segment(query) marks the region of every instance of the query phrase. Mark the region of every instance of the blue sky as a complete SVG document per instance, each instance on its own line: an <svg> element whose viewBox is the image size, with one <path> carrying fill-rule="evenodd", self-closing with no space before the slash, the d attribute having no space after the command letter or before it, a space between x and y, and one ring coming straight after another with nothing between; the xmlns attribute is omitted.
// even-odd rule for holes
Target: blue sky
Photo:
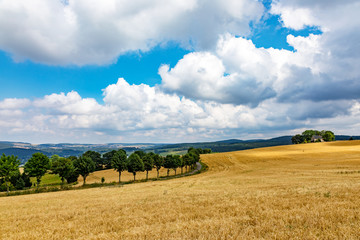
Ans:
<svg viewBox="0 0 360 240"><path fill-rule="evenodd" d="M38 98L50 93L61 92L68 92L74 90L78 92L84 97L91 97L96 99L102 101L101 89L105 88L110 84L115 83L119 77L125 78L130 84L138 84L145 83L151 86L161 83L161 79L158 73L158 68L163 64L168 64L172 67L186 54L192 51L181 47L177 42L171 42L162 46L158 45L148 51L131 51L114 59L114 63L103 65L94 65L76 66L72 65L56 66L41 64L28 60L20 62L14 62L10 53L4 51L0 51L1 93L2 98ZM299 30L290 29L283 27L279 15L264 14L262 21L258 23L250 23L251 33L247 38L253 41L256 47L283 49L294 51L293 47L288 44L286 40L287 35L291 34L295 36L307 36L312 33L321 35L321 31L316 27L309 27ZM264 4L268 11L271 6L267 0Z"/></svg>
<svg viewBox="0 0 360 240"><path fill-rule="evenodd" d="M360 8L358 1L319 1L315 3L300 0L280 1L233 0L208 2L194 0L180 1L161 1L132 3L126 0L122 6L114 0L103 3L95 1L68 1L67 5L60 1L46 2L17 0L12 3L0 1L0 136L0 140L43 142L175 142L210 141L231 138L247 139L252 138L264 138L297 133L308 128L329 129L339 134L358 135L360 85L359 80L359 34L353 32L360 24L354 17Z"/></svg>
<svg viewBox="0 0 360 240"><path fill-rule="evenodd" d="M136 84L146 83L152 86L161 82L161 78L158 74L158 69L161 64L168 64L173 66L189 51L174 44L169 44L169 46L163 47L158 46L147 52L131 52L119 57L115 63L103 66L94 65L86 66L52 66L36 63L29 60L17 63L13 61L9 53L2 51L0 55L1 89L1 94L2 98L10 98L14 97L21 98L38 98L50 93L59 92L68 92L74 90L80 93L82 96L95 98L99 101L102 101L102 89L106 88L109 84L115 83L119 77L126 78L129 83Z"/></svg>

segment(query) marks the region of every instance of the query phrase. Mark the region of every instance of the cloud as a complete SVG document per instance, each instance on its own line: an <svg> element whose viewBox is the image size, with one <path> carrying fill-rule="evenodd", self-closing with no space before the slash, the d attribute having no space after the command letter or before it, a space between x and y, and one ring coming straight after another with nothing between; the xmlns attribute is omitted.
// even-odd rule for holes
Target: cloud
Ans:
<svg viewBox="0 0 360 240"><path fill-rule="evenodd" d="M1 137L10 139L19 135L28 136L35 141L41 138L43 142L49 139L56 142L66 139L71 139L76 142L85 142L118 141L119 137L126 142L136 141L140 138L145 141L169 142L197 140L208 138L219 138L225 132L231 133L230 129L236 128L245 130L246 127L257 128L262 118L256 118L249 108L244 106L235 106L231 104L221 104L214 102L195 101L173 94L165 93L158 87L151 87L145 84L137 85L130 85L123 79L119 79L117 83L108 86L104 91L104 104L99 104L94 99L82 98L78 93L74 92L47 95L42 98L31 101L31 107L25 110L11 109L11 114L21 110L21 115L14 115L15 123L0 126ZM7 116L1 116L0 122L8 120ZM92 111L84 111L90 107Z"/></svg>
<svg viewBox="0 0 360 240"><path fill-rule="evenodd" d="M103 90L103 104L91 98L83 98L76 92L51 94L35 100L23 99L6 99L0 102L0 137L9 139L25 135L32 139L58 141L93 142L135 141L164 142L199 141L232 138L264 137L299 132L305 128L333 129L338 134L353 134L354 129L359 129L360 105L360 39L358 14L360 7L359 1L274 1L270 13L279 15L284 27L298 30L313 26L322 30L322 34L303 36L287 35L287 42L295 51L256 47L253 42L245 37L249 30L249 22L260 18L264 9L258 1L213 1L211 5L204 1L156 1L151 4L143 0L140 8L135 2L126 1L120 6L118 1L108 0L94 11L95 4L91 1L69 1L68 5L57 2L34 1L34 6L22 1L0 1L0 31L8 33L0 36L0 47L13 54L15 59L29 59L48 64L104 64L114 61L118 55L128 51L146 50L155 45L174 40L195 50L185 56L174 66L163 65L159 69L162 83L153 87L146 84L134 85L121 78ZM249 5L250 11L243 10ZM34 14L41 10L45 13Z"/></svg>
<svg viewBox="0 0 360 240"><path fill-rule="evenodd" d="M343 118L347 125L345 130L349 132L350 126L357 126L358 122L360 101L351 100L314 102L307 100L302 100L295 103L278 102L275 98L264 100L255 109L249 106L220 103L215 101L193 100L176 94L163 92L159 86L151 87L145 84L132 85L120 78L117 83L110 85L103 90L103 104L98 103L95 99L83 98L76 92L53 94L32 101L28 100L28 107L24 108L20 105L16 108L0 110L0 138L11 140L21 136L22 141L39 142L89 142L93 143L108 142L174 142L207 141L231 138L269 137L274 135L287 134L295 129L299 129L305 126L318 127L328 126L332 129L342 129L338 119ZM331 122L336 118L336 124Z"/></svg>
<svg viewBox="0 0 360 240"><path fill-rule="evenodd" d="M247 105L255 107L263 100L274 97L276 95L270 84L274 81L273 75L265 75L270 72L271 56L267 51L262 49L256 49L254 45L251 41L227 35L219 40L216 53L204 52L189 53L180 60L175 67L171 69L166 64L159 69L159 73L162 78L162 87L167 90L175 92L190 98L196 99L207 100L238 105ZM260 72L256 69L262 69Z"/></svg>
<svg viewBox="0 0 360 240"><path fill-rule="evenodd" d="M61 114L65 113L70 114L74 114L89 115L97 112L101 110L101 106L94 99L88 98L82 99L80 95L77 92L73 91L66 94L63 93L59 94L53 94L45 96L43 99L34 100L33 105L36 107L42 108L45 107L55 114Z"/></svg>
<svg viewBox="0 0 360 240"><path fill-rule="evenodd" d="M329 0L331 1L324 0L313 2L315 1L291 0L277 0L272 3L270 13L280 15L282 21L285 27L300 30L307 26L315 26L319 27L324 31L336 31L343 28L352 28L359 23L355 19L355 17L360 7L359 1L355 0L344 1L340 0Z"/></svg>
<svg viewBox="0 0 360 240"><path fill-rule="evenodd" d="M163 44L169 41L175 41L188 48L212 48L219 35L227 32L245 35L250 33L249 23L260 19L263 12L263 5L256 0L216 0L212 1L196 0L156 0L151 2L144 0L136 1L126 0L122 1L112 0L101 1L89 0L49 1L35 0L30 2L25 0L15 0L9 1L1 0L0 5L0 33L0 49L10 53L15 61L22 61L28 59L40 63L54 65L79 65L96 64L100 65L114 63L119 55L132 51L146 51L159 44Z"/></svg>
<svg viewBox="0 0 360 240"><path fill-rule="evenodd" d="M287 115L291 117L292 119L297 120L306 120L313 119L311 120L324 119L330 119L339 116L344 116L349 115L350 110L353 106L354 102L350 101L343 100L339 101L324 101L314 102L307 100L302 101L293 105L293 107L288 109Z"/></svg>
<svg viewBox="0 0 360 240"><path fill-rule="evenodd" d="M360 53L359 43L360 35L354 29L360 28L360 21L353 17L359 9L360 5L355 2L349 2L342 4L338 1L332 1L330 5L321 10L323 2L313 5L308 2L296 1L292 5L282 1L275 1L272 6L272 13L280 14L286 27L297 29L301 29L307 26L317 26L324 30L323 34L302 36L287 35L287 43L293 47L295 51L272 49L274 48L258 48L249 40L229 34L222 35L218 41L216 50L190 53L180 60L175 67L162 66L159 70L162 80L162 86L165 90L195 99L212 101L237 105L245 105L255 108L264 101L272 99L280 103L294 103L303 102L305 109L320 105L314 104L310 107L311 103L349 100L358 100L360 89ZM343 107L335 107L333 115L344 114L348 111L349 105L344 103ZM337 9L347 13L340 17L341 28L331 14ZM306 21L298 20L296 14L299 9L303 9L309 16ZM303 115L296 118L306 118L311 115L315 115L309 109L308 113L302 111ZM313 10L319 8L318 14Z"/></svg>
<svg viewBox="0 0 360 240"><path fill-rule="evenodd" d="M20 109L28 107L30 105L30 101L27 99L9 98L0 101L0 110L3 109Z"/></svg>
<svg viewBox="0 0 360 240"><path fill-rule="evenodd" d="M172 68L163 65L159 70L162 80L161 86L164 90L196 100L216 102L220 104L231 104L238 106L250 107L249 111L256 116L260 113L266 116L260 125L265 126L280 127L274 122L282 121L287 128L297 128L302 124L316 124L327 119L351 118L354 114L352 110L360 98L360 54L360 35L356 29L360 28L360 23L355 16L360 8L360 4L356 1L342 2L344 1L313 1L273 1L270 13L279 15L285 27L298 30L310 27L317 27L323 31L320 35L297 36L287 35L287 43L293 47L294 51L265 48L258 48L249 40L229 34L222 35L218 40L217 47L214 51L203 51L193 52L185 56Z"/></svg>
<svg viewBox="0 0 360 240"><path fill-rule="evenodd" d="M330 75L330 64L336 66L336 62L323 46L322 36L311 34L307 37L289 35L287 39L289 44L294 47L295 51L281 50L270 48L258 48L249 40L227 34L219 39L216 52L194 52L186 55L171 69L166 65L160 67L159 72L162 78L162 86L165 90L179 94L193 99L206 100L237 105L246 105L252 107L256 107L263 101L274 98L282 102L293 102L301 100L309 100L318 101L336 99L351 99L356 97L354 89L358 90L360 86L350 79L354 84L344 86L344 75ZM337 93L331 93L335 88Z"/></svg>

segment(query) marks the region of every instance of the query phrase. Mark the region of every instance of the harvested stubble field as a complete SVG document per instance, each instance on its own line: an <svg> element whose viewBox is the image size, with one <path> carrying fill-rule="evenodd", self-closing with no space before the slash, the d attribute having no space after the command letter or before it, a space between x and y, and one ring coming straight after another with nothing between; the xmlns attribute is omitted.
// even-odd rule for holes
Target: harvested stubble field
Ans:
<svg viewBox="0 0 360 240"><path fill-rule="evenodd" d="M117 172L113 169L106 169L108 170L103 170L94 172L89 175L86 179L86 183L88 184L95 183L101 183L101 178L104 177L105 181L105 183L118 182L119 178L119 173ZM133 181L133 174L126 171L124 171L121 175L121 181L124 182ZM138 172L136 175L136 180L142 180L146 179L146 171L142 172ZM148 177L149 179L158 177L157 176L157 172L155 168L151 171L149 171ZM166 177L167 175L167 169L161 168L159 172L159 177ZM83 184L83 180L82 176L79 176L78 180L78 184L75 186L80 186ZM175 172L171 169L169 175L170 176L174 176ZM177 175L181 174L181 168L178 168L176 173ZM185 166L183 169L183 173L186 173Z"/></svg>
<svg viewBox="0 0 360 240"><path fill-rule="evenodd" d="M204 155L200 158L210 167L207 172L197 175L164 181L147 182L127 185L120 187L109 187L0 198L0 239L254 239L360 239L360 140L348 142L318 143L275 147L227 153Z"/></svg>

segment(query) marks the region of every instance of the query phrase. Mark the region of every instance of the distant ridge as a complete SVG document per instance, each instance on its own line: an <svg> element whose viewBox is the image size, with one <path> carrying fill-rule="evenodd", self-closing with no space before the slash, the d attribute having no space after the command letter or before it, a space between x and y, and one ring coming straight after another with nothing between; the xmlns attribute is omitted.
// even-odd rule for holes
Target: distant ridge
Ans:
<svg viewBox="0 0 360 240"><path fill-rule="evenodd" d="M214 142L217 143L227 143L231 144L236 143L243 142L243 140L235 139L231 139L227 140L223 140Z"/></svg>
<svg viewBox="0 0 360 240"><path fill-rule="evenodd" d="M335 135L335 140L349 140L351 136L354 140L360 140L360 136L355 136L341 135Z"/></svg>
<svg viewBox="0 0 360 240"><path fill-rule="evenodd" d="M285 145L292 144L291 139L292 136L281 136L283 137L278 137L270 139L245 140L232 139L212 142L187 143L171 144L160 146L153 149L154 152L161 154L165 154L171 152L181 153L185 151L190 147L199 148L210 148L214 152L226 152L242 150L249 149L264 147L272 146Z"/></svg>
<svg viewBox="0 0 360 240"><path fill-rule="evenodd" d="M16 148L7 148L3 149L0 149L0 153L2 154L9 155L14 155L18 157L21 161L21 163L23 163L30 158L31 158L32 154L37 153L35 152L40 152L46 155L49 155L49 153L39 150L34 149Z"/></svg>
<svg viewBox="0 0 360 240"><path fill-rule="evenodd" d="M87 151L90 150L96 151L102 153L121 148L125 150L129 153L139 150L150 151L164 155L171 154L182 154L186 152L188 148L192 147L197 148L209 148L214 152L227 152L266 147L292 144L291 140L292 136L282 136L269 139L258 139L248 140L232 139L209 142L186 143L168 144L136 143L128 144L130 143L116 143L94 144L73 144L69 143L49 144L42 144L34 145L30 143L20 142L0 141L0 154L13 155L18 156L22 163L25 163L31 156L34 152L41 152L50 157L55 154L63 157L74 156L78 156ZM348 140L351 136L345 135L335 135L336 140ZM360 140L360 136L352 136L354 140Z"/></svg>

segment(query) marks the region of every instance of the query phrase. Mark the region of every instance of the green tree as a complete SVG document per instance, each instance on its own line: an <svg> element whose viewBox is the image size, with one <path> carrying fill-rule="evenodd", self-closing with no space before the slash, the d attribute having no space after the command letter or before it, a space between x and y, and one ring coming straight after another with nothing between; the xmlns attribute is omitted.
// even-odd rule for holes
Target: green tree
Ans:
<svg viewBox="0 0 360 240"><path fill-rule="evenodd" d="M211 149L203 149L203 154L209 154L213 151Z"/></svg>
<svg viewBox="0 0 360 240"><path fill-rule="evenodd" d="M26 188L30 188L32 185L32 183L29 175L24 172L21 174L21 177L23 180L25 184L24 187Z"/></svg>
<svg viewBox="0 0 360 240"><path fill-rule="evenodd" d="M170 170L172 167L172 155L169 155L165 156L164 160L163 167L167 169L167 176L169 176Z"/></svg>
<svg viewBox="0 0 360 240"><path fill-rule="evenodd" d="M21 190L25 188L26 187L31 187L32 185L31 181L29 176L24 173L21 174L18 168L12 175L10 179L10 181L11 185L15 187L16 190Z"/></svg>
<svg viewBox="0 0 360 240"><path fill-rule="evenodd" d="M307 130L303 132L302 135L302 136L304 140L305 143L305 141L307 142L311 142L312 136L316 135L320 135L321 137L321 132L317 130Z"/></svg>
<svg viewBox="0 0 360 240"><path fill-rule="evenodd" d="M131 173L133 173L134 178L134 182L135 180L136 173L140 171L144 171L144 164L140 157L135 153L134 153L130 155L128 159L127 171Z"/></svg>
<svg viewBox="0 0 360 240"><path fill-rule="evenodd" d="M197 164L195 163L200 161L200 157L197 151L192 151L188 154L191 156L191 169L194 169L196 165Z"/></svg>
<svg viewBox="0 0 360 240"><path fill-rule="evenodd" d="M176 163L173 155L167 155L164 160L164 168L168 169L167 170L167 176L169 176L170 169L173 169L176 165Z"/></svg>
<svg viewBox="0 0 360 240"><path fill-rule="evenodd" d="M293 144L299 144L304 142L304 139L302 135L298 134L294 136L291 138L291 140Z"/></svg>
<svg viewBox="0 0 360 240"><path fill-rule="evenodd" d="M103 155L103 163L106 169L108 169L112 168L112 159L114 155L117 151L115 150L113 150L104 154Z"/></svg>
<svg viewBox="0 0 360 240"><path fill-rule="evenodd" d="M73 175L74 169L74 167L72 161L69 159L55 155L56 157L51 157L52 163L51 170L53 174L58 174L60 177L62 181L62 184L64 184L64 180L69 178L72 173Z"/></svg>
<svg viewBox="0 0 360 240"><path fill-rule="evenodd" d="M24 172L28 173L30 177L36 177L37 185L37 189L39 188L41 180L41 177L45 175L45 174L50 168L50 161L48 157L42 153L34 153L31 158L27 161L24 167Z"/></svg>
<svg viewBox="0 0 360 240"><path fill-rule="evenodd" d="M155 154L153 157L154 161L154 165L157 171L157 178L159 178L159 171L161 168L162 167L163 167L164 162L164 158L158 154Z"/></svg>
<svg viewBox="0 0 360 240"><path fill-rule="evenodd" d="M57 160L61 157L60 156L55 154L51 156L49 160L50 160L50 167L52 164L52 162Z"/></svg>
<svg viewBox="0 0 360 240"><path fill-rule="evenodd" d="M25 173L23 171L22 175L18 169L17 172L16 170L12 176L11 175L10 181L13 186L18 190L24 189L25 187L28 188L32 186L32 184L29 176Z"/></svg>
<svg viewBox="0 0 360 240"><path fill-rule="evenodd" d="M19 173L19 177L18 177L16 182L14 186L15 186L16 190L20 190L24 189L25 185L25 182Z"/></svg>
<svg viewBox="0 0 360 240"><path fill-rule="evenodd" d="M94 172L96 167L94 161L89 157L83 156L78 158L73 162L76 172L79 173L83 178L83 185L85 185L87 176L91 173Z"/></svg>
<svg viewBox="0 0 360 240"><path fill-rule="evenodd" d="M335 141L335 136L333 132L331 131L322 131L322 136L324 140L324 141L328 142L329 141Z"/></svg>
<svg viewBox="0 0 360 240"><path fill-rule="evenodd" d="M119 149L117 150L113 150L104 154L103 155L103 163L106 169L110 169L113 168L112 165L112 159L115 153L117 152L121 152L125 154L126 156L126 151L123 149Z"/></svg>
<svg viewBox="0 0 360 240"><path fill-rule="evenodd" d="M127 170L127 156L125 151L121 150L117 151L115 151L112 158L111 165L114 170L118 171L119 175L119 184L121 181L121 173L126 170Z"/></svg>
<svg viewBox="0 0 360 240"><path fill-rule="evenodd" d="M151 152L147 154L143 157L144 168L146 172L146 180L148 180L148 172L152 170L154 166L154 153Z"/></svg>
<svg viewBox="0 0 360 240"><path fill-rule="evenodd" d="M190 170L190 167L192 164L193 159L191 155L187 153L188 154L186 154L182 156L183 162L183 163L185 166L186 171L188 171L188 166Z"/></svg>
<svg viewBox="0 0 360 240"><path fill-rule="evenodd" d="M183 169L185 166L185 162L182 156L181 156L179 160L179 166L181 169L181 174L183 174Z"/></svg>
<svg viewBox="0 0 360 240"><path fill-rule="evenodd" d="M187 152L187 153L196 152L196 149L192 147L190 147Z"/></svg>
<svg viewBox="0 0 360 240"><path fill-rule="evenodd" d="M79 177L79 173L77 172L75 167L74 164L75 160L76 160L79 158L75 156L70 156L66 159L68 159L72 162L73 168L69 174L66 178L66 180L68 184L72 183L77 182Z"/></svg>
<svg viewBox="0 0 360 240"><path fill-rule="evenodd" d="M73 162L79 158L76 156L69 156L68 159L69 159Z"/></svg>
<svg viewBox="0 0 360 240"><path fill-rule="evenodd" d="M85 152L82 156L84 157L88 157L92 159L92 160L95 164L95 170L102 170L104 165L103 160L100 153L99 153L95 151L89 151Z"/></svg>
<svg viewBox="0 0 360 240"><path fill-rule="evenodd" d="M142 160L143 158L146 154L145 152L141 150L138 150L133 153L137 154Z"/></svg>
<svg viewBox="0 0 360 240"><path fill-rule="evenodd" d="M9 193L9 184L11 176L16 173L19 172L19 168L20 162L15 155L7 156L4 154L0 157L0 178L4 180L4 181L6 185L8 195Z"/></svg>
<svg viewBox="0 0 360 240"><path fill-rule="evenodd" d="M181 161L182 161L180 156L178 155L173 155L173 164L172 168L174 171L176 176L176 174L177 168L180 167L181 163Z"/></svg>
<svg viewBox="0 0 360 240"><path fill-rule="evenodd" d="M68 184L77 182L79 177L79 173L76 171L75 166L74 168L69 175L69 176L66 177L66 180Z"/></svg>
<svg viewBox="0 0 360 240"><path fill-rule="evenodd" d="M188 167L191 166L192 162L192 158L190 154L186 153L188 154L185 154L181 156L182 162L182 166L179 166L182 168L185 167L185 172L188 172ZM181 173L182 173L182 169L181 168Z"/></svg>

